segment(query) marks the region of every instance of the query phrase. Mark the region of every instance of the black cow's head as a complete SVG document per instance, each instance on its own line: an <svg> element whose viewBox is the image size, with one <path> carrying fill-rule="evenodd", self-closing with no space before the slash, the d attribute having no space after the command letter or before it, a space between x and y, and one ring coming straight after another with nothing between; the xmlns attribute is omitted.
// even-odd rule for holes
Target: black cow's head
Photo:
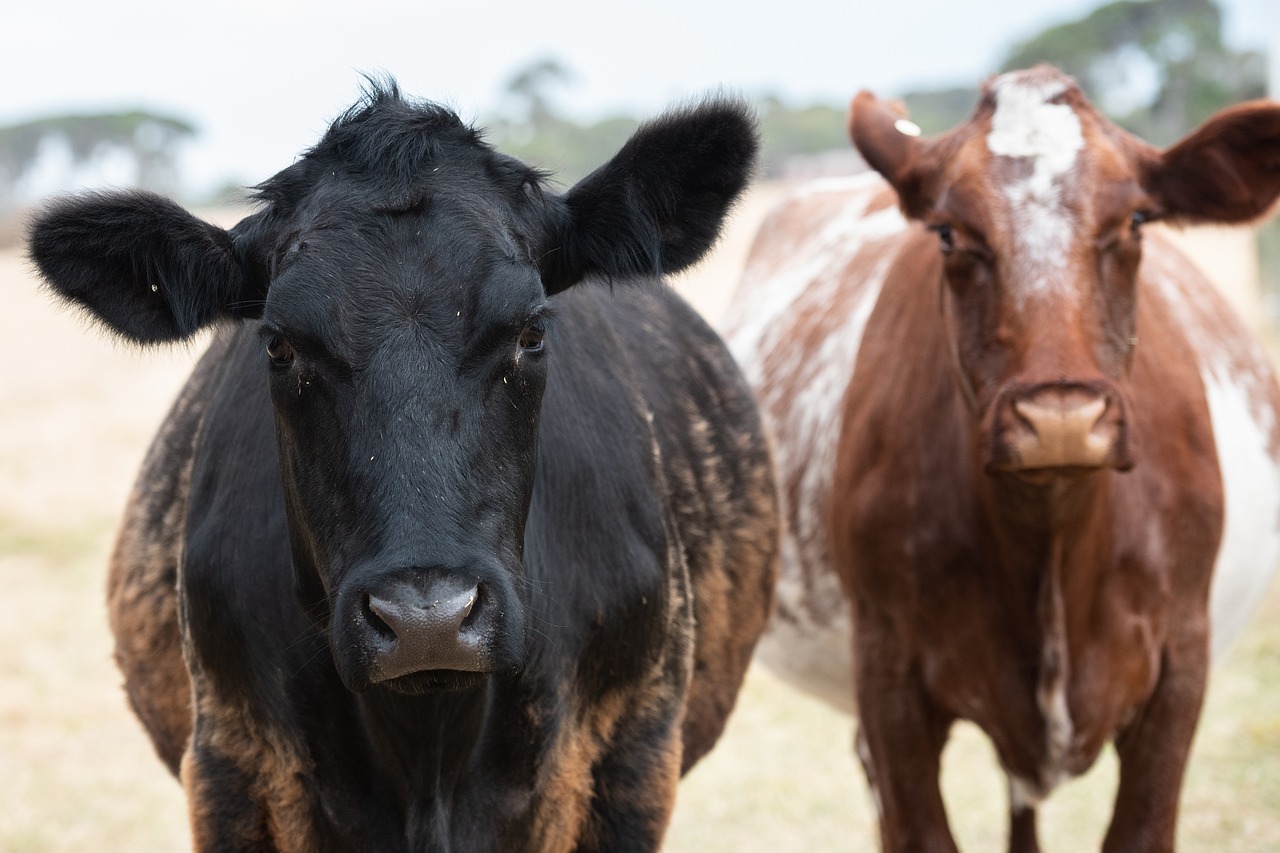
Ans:
<svg viewBox="0 0 1280 853"><path fill-rule="evenodd" d="M516 671L524 655L523 530L532 492L541 398L557 340L547 298L586 278L674 272L696 261L714 241L726 210L747 182L756 147L753 122L742 105L720 100L674 112L642 127L613 159L561 196L548 191L539 172L493 150L453 114L439 106L408 101L391 84L373 87L303 158L258 187L259 210L227 232L196 218L165 198L138 192L78 196L51 203L32 223L30 255L58 296L82 306L124 339L143 344L181 340L219 319L259 321L262 380L270 384L299 601L327 631L339 674L352 690L378 683L406 692L476 683L484 674Z"/></svg>

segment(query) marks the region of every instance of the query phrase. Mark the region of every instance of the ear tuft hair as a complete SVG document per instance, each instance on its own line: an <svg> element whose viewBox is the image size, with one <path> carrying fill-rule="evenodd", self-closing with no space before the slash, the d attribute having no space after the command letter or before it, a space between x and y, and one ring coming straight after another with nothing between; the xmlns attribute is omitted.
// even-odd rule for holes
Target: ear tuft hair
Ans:
<svg viewBox="0 0 1280 853"><path fill-rule="evenodd" d="M132 191L84 194L55 200L35 215L29 227L29 257L54 294L60 298L81 307L115 333L135 343L150 344L184 339L220 316L231 315L230 302L244 297L245 276L228 232L195 217L170 200L150 192Z"/></svg>
<svg viewBox="0 0 1280 853"><path fill-rule="evenodd" d="M716 241L727 213L750 180L758 151L756 124L751 108L737 99L717 98L669 112L641 126L615 157L570 189L561 201L565 209L552 226L542 260L543 279L549 293L557 292L591 274L613 277L674 273L698 261Z"/></svg>

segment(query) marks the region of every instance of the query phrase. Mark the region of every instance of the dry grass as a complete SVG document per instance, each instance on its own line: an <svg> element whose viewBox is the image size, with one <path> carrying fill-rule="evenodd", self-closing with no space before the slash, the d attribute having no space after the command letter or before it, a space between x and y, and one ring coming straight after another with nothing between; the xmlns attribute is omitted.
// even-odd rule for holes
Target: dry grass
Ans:
<svg viewBox="0 0 1280 853"><path fill-rule="evenodd" d="M179 785L164 770L126 705L112 661L102 602L103 569L111 528L100 523L79 529L34 530L0 526L0 584L10 605L0 627L0 756L0 851L171 850L186 847L185 810ZM875 849L874 815L863 779L852 754L852 719L791 689L763 668L752 669L725 739L684 783L667 846L668 851L732 850L741 853L782 853ZM1184 795L1180 837L1184 851L1247 851L1280 850L1280 657L1280 585L1274 586L1240 643L1214 676ZM958 841L968 851L1002 850L1005 822L1004 786L985 739L971 726L960 726L945 756L944 787ZM1060 789L1045 808L1042 825L1046 851L1097 849L1115 786L1115 761L1110 754L1087 776Z"/></svg>
<svg viewBox="0 0 1280 853"><path fill-rule="evenodd" d="M759 666L752 670L727 734L715 750L684 782L667 846L668 851L732 850L741 853L779 853L876 849L874 809L852 750L853 720L789 688ZM1273 586L1239 643L1213 675L1184 790L1179 836L1180 850L1250 853L1280 849L1280 655L1280 585ZM956 839L964 851L1002 851L1006 840L1007 800L1003 780L988 742L974 726L958 725L944 757L944 793ZM1060 788L1041 810L1041 837L1046 853L1065 853L1098 848L1110 814L1119 766L1110 750L1089 774Z"/></svg>
<svg viewBox="0 0 1280 853"><path fill-rule="evenodd" d="M165 851L188 847L182 791L161 765L126 705L113 663L103 604L104 565L116 517L151 432L196 356L194 350L141 356L86 330L83 323L48 306L15 251L0 252L0 364L0 589L4 590L0 648L0 851ZM726 737L684 784L667 847L669 851L811 851L875 849L873 812L851 748L853 725L850 718L789 689L767 671L753 668ZM1275 586L1230 658L1215 673L1186 788L1181 829L1183 850L1254 851L1280 848L1280 589ZM945 791L959 841L970 852L1003 848L1006 796L987 744L971 727L959 727L945 758ZM1109 756L1085 779L1067 785L1048 803L1043 820L1047 851L1095 849L1109 811L1116 767ZM741 224L716 258L679 284L710 316L723 307L747 238L767 203L758 199L741 210Z"/></svg>

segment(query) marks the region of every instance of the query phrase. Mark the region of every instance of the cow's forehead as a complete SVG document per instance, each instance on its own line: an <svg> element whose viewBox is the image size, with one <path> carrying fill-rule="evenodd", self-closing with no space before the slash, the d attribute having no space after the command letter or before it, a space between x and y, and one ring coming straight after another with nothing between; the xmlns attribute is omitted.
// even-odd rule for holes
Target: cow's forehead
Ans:
<svg viewBox="0 0 1280 853"><path fill-rule="evenodd" d="M1000 76L990 83L989 92L994 104L989 130L985 139L988 150L993 156L1023 159L1031 163L1031 175L1022 179L1025 194L1044 203L1056 202L1056 187L1074 171L1085 141L1080 117L1072 103L1060 98L1075 86L1069 79L1057 73L1049 74L1034 70L1029 72L1015 72Z"/></svg>
<svg viewBox="0 0 1280 853"><path fill-rule="evenodd" d="M546 299L535 266L498 211L437 199L412 212L386 213L362 211L357 214L334 207L297 230L282 249L284 269L271 285L265 319L284 331L303 333L356 365L390 342L403 339L406 327L423 330L432 346L461 347L485 329L522 323Z"/></svg>
<svg viewBox="0 0 1280 853"><path fill-rule="evenodd" d="M1082 241L1091 243L1102 220L1111 216L1113 189L1124 177L1125 164L1105 132L1098 116L1072 79L1052 68L1040 67L996 76L985 85L982 104L972 121L962 156L948 170L948 184L942 196L948 214L977 229L1000 256L1006 290L1017 302L1043 297L1082 294L1078 265Z"/></svg>

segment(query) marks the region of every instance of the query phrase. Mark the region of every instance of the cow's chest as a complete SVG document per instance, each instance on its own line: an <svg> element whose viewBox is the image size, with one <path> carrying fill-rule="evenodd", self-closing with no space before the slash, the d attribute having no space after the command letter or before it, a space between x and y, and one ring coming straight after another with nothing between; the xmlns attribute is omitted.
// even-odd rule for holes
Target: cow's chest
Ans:
<svg viewBox="0 0 1280 853"><path fill-rule="evenodd" d="M1150 578L1135 566L1114 565L1092 573L1092 583L1086 590L1071 582L1070 573L1080 567L1064 566L1055 591L1045 589L1045 579L1020 585L992 570L993 555L967 555L952 565L948 584L921 588L914 620L917 660L930 699L950 715L976 723L990 738L1022 799L1036 802L1060 782L1088 770L1107 741L1126 724L1155 688L1167 620L1158 596L1135 594L1137 586Z"/></svg>

